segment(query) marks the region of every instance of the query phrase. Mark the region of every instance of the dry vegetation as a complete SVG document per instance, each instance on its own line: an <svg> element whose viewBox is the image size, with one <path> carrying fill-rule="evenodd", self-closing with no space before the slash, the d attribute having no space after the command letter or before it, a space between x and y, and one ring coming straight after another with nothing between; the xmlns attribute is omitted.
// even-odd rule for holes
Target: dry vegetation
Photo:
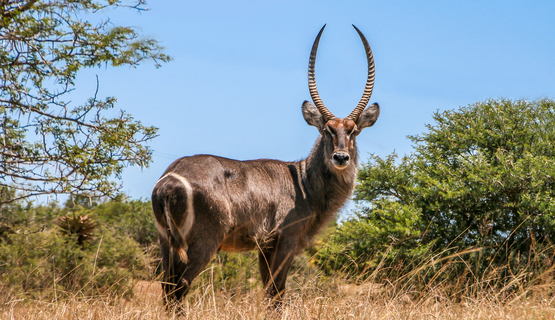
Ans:
<svg viewBox="0 0 555 320"><path fill-rule="evenodd" d="M206 269L205 276L197 280L197 286L187 297L183 305L187 319L404 319L555 319L554 298L549 295L541 295L546 285L525 292L506 294L500 289L494 292L483 292L472 298L464 298L457 302L447 299L443 287L427 288L425 292L417 292L408 288L402 289L374 284L370 281L354 284L337 277L326 277L317 272L306 273L302 268L291 274L285 303L281 314L273 312L265 305L260 286L254 289L242 288L231 290L212 284L210 273L212 269ZM29 299L12 293L5 287L0 296L1 307L0 319L175 319L180 317L173 312L166 312L162 302L160 285L155 281L138 281L134 287L134 294L130 299L119 296L106 296L85 297L75 293L72 297L56 301L45 301Z"/></svg>

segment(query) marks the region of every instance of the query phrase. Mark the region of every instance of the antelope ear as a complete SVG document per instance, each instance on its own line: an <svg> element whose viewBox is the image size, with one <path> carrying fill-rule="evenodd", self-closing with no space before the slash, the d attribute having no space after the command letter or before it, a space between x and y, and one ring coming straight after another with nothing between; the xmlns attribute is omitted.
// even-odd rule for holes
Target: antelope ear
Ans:
<svg viewBox="0 0 555 320"><path fill-rule="evenodd" d="M359 131L367 127L373 126L379 116L380 110L379 106L376 102L366 108L357 119L357 127Z"/></svg>
<svg viewBox="0 0 555 320"><path fill-rule="evenodd" d="M322 133L324 126L325 125L323 116L322 116L318 110L313 104L308 101L304 101L302 108L303 116L305 120L309 125L314 126Z"/></svg>

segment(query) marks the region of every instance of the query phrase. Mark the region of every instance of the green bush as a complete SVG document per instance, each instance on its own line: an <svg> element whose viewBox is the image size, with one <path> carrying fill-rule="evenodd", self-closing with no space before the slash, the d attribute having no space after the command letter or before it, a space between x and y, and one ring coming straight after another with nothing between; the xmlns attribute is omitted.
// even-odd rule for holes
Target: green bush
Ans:
<svg viewBox="0 0 555 320"><path fill-rule="evenodd" d="M243 292L261 285L260 278L258 274L258 255L254 252L237 253L219 252L211 262L207 266L195 282L197 286L204 286L207 284L213 284L215 290L219 290L228 292L232 294L236 294Z"/></svg>
<svg viewBox="0 0 555 320"><path fill-rule="evenodd" d="M383 280L396 281L401 270L404 274L419 273L411 279L418 279L426 286L445 281L493 286L490 276L495 273L496 285L504 286L520 274L529 283L546 272L552 272L553 254L552 240L555 234L555 102L547 99L536 101L487 100L455 111L438 112L434 116L435 124L427 126L429 131L419 136L409 137L414 144L414 152L399 159L395 153L384 158L375 156L360 168L355 196L360 206L355 216L344 223L328 239L315 260L326 270L345 270L354 276L373 275Z"/></svg>
<svg viewBox="0 0 555 320"><path fill-rule="evenodd" d="M37 297L46 298L61 297L68 294L79 294L87 296L103 293L131 294L132 280L140 276L145 270L147 262L140 246L131 239L116 234L110 230L104 229L98 232L95 239L82 245L78 244L77 237L65 235L55 229L33 232L21 228L18 233L9 234L0 244L0 270L2 286Z"/></svg>
<svg viewBox="0 0 555 320"><path fill-rule="evenodd" d="M417 264L426 257L430 245L420 245L419 240L421 232L418 228L420 221L420 212L412 207L393 202L383 201L374 202L375 208L365 216L359 214L345 221L331 234L324 241L320 242L320 248L315 255L313 261L318 265L329 275L338 270L364 279L368 276L379 266L390 266L397 260L412 260L411 264Z"/></svg>
<svg viewBox="0 0 555 320"><path fill-rule="evenodd" d="M147 231L153 222L142 227L139 223L146 222L150 203L139 201L93 203L61 206L55 202L44 205L34 205L30 203L15 203L1 208L6 215L4 221L5 230L0 236L0 286L10 290L44 298L57 298L68 295L123 294L132 294L132 284L135 279L149 278L151 259L142 245L152 245L152 234ZM78 227L80 223L84 224L84 228Z"/></svg>
<svg viewBox="0 0 555 320"><path fill-rule="evenodd" d="M202 288L213 285L213 290L223 292L230 296L235 296L253 289L258 290L263 287L259 271L258 254L255 250L241 253L219 252L200 275L193 283L195 287ZM313 284L326 281L329 277L322 277L322 272L310 262L310 255L307 251L302 254L296 256L288 273L289 282L289 289L303 288L304 293L308 290L320 290Z"/></svg>
<svg viewBox="0 0 555 320"><path fill-rule="evenodd" d="M89 211L84 211L96 216L101 224L110 228L122 235L124 235L134 240L143 246L147 247L158 243L158 237L151 205L150 201L136 200L126 200L124 201L110 201L102 203L96 206Z"/></svg>

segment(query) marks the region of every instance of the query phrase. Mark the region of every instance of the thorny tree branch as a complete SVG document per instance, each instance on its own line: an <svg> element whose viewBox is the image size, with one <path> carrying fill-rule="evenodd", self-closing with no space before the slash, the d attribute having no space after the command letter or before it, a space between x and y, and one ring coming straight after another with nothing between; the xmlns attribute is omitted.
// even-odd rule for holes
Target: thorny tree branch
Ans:
<svg viewBox="0 0 555 320"><path fill-rule="evenodd" d="M125 7L141 11L146 10L144 0L138 0L132 5L100 1L60 1L50 2L39 0L0 0L0 188L7 188L18 191L14 196L0 198L0 204L39 195L52 194L76 194L83 192L99 196L114 195L122 185L112 181L111 177L119 177L124 167L130 164L145 166L150 162L151 151L145 144L156 136L156 128L146 127L123 111L115 118L106 118L104 111L114 107L115 98L98 99L99 79L93 97L79 107L63 99L74 88L74 80L79 69L110 64L114 66L125 65L135 66L144 59L154 61L158 68L159 61L166 62L171 59L162 53L158 43L152 39L140 39L135 29L115 26L108 19L94 26L78 17L81 11L95 12L110 7Z"/></svg>

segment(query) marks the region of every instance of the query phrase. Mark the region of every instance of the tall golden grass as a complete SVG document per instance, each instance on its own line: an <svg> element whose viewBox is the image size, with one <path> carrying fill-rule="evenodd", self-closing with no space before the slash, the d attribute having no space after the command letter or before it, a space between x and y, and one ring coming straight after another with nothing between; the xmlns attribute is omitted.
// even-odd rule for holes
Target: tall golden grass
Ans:
<svg viewBox="0 0 555 320"><path fill-rule="evenodd" d="M518 281L525 281L525 276L515 275L511 291L506 288L490 288L477 292L469 287L468 293L455 301L446 293L452 291L452 286L458 284L442 283L416 290L410 286L401 286L390 283L375 283L370 276L356 284L339 275L326 277L315 268L309 266L309 259L301 259L289 277L287 291L281 312L274 311L265 304L261 286L230 287L214 283L214 265L206 270L202 276L197 279L194 287L182 304L183 317L172 310L166 310L162 302L162 293L158 278L135 282L133 296L113 295L86 296L79 292L64 295L63 299L39 300L2 288L0 295L0 319L192 319L447 319L451 320L472 319L555 319L555 297L550 293L554 283L540 282L531 286Z"/></svg>
<svg viewBox="0 0 555 320"><path fill-rule="evenodd" d="M277 313L266 307L262 300L261 290L253 290L240 295L230 295L218 290L211 285L198 287L183 303L183 309L187 319L262 319L271 318L294 319L465 319L554 319L555 315L552 298L535 300L525 299L517 299L507 303L498 301L494 296L488 295L475 299L469 299L455 303L443 298L440 292L427 294L424 299L415 300L411 298L413 292L398 292L392 296L380 294L371 283L359 285L347 285L324 287L300 288L288 292L282 312ZM139 282L135 297L128 300L121 297L100 296L96 297L77 297L68 300L51 302L20 299L13 298L7 301L2 301L1 319L180 319L175 312L167 312L161 302L161 292L157 283L151 282Z"/></svg>

